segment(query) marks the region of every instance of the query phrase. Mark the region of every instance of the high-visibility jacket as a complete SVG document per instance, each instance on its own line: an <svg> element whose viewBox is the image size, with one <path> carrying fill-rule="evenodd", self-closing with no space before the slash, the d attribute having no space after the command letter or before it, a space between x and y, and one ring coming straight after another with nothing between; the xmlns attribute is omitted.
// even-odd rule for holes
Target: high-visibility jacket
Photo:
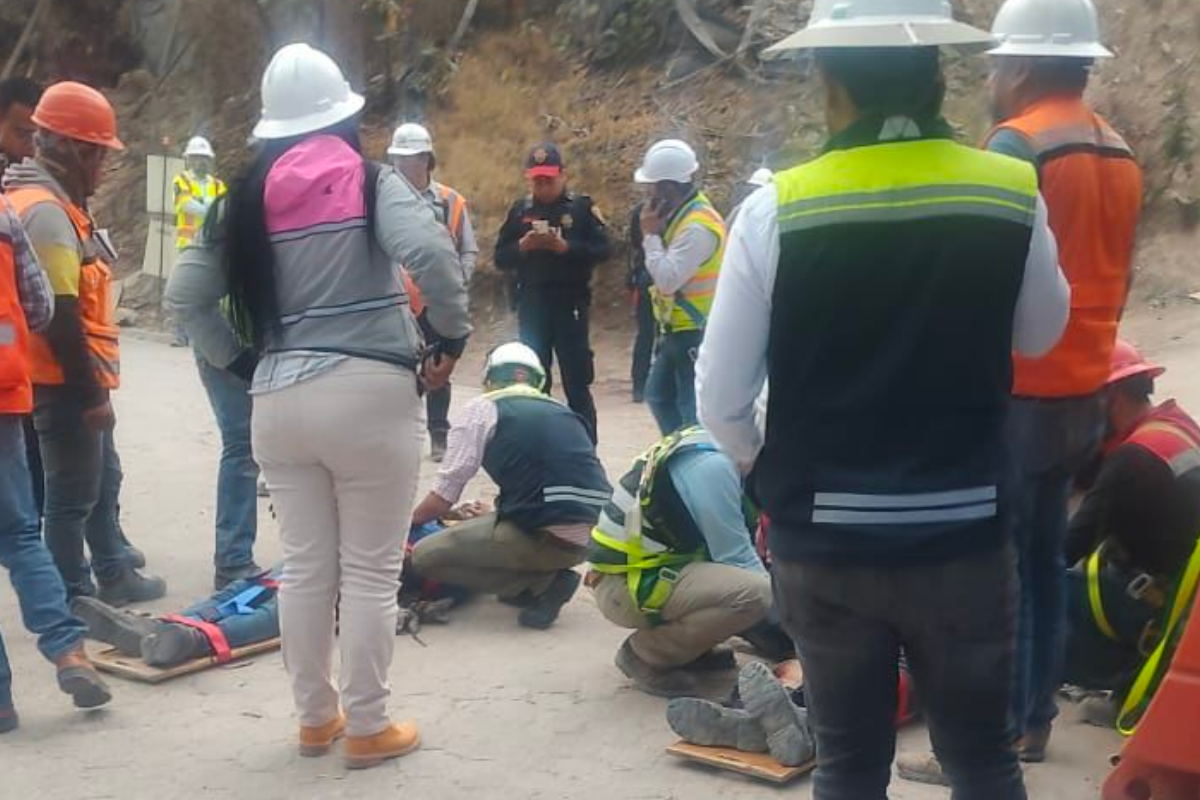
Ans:
<svg viewBox="0 0 1200 800"><path fill-rule="evenodd" d="M699 225L717 236L718 246L714 254L700 266L692 278L679 290L670 295L652 287L651 294L655 315L660 327L672 332L704 329L712 306L725 245L726 231L724 221L703 192L699 192L677 211L661 238L667 248L683 230L692 225Z"/></svg>
<svg viewBox="0 0 1200 800"><path fill-rule="evenodd" d="M1142 174L1127 143L1079 98L1057 97L1038 102L1016 117L999 124L996 129L1017 132L1029 142L1036 156L1041 190L1049 211L1049 224L1057 239L1060 264L1071 287L1071 310L1068 324L1058 344L1047 355L1033 360L1014 354L1014 395L1029 397L1079 397L1098 391L1106 382L1119 319L1127 297L1136 229L1142 199Z"/></svg>
<svg viewBox="0 0 1200 800"><path fill-rule="evenodd" d="M177 248L181 249L190 244L204 220L203 215L192 213L187 207L192 201L201 202L207 209L218 198L226 194L226 185L218 178L211 175L203 179L194 176L188 169L176 176L173 183L176 218Z"/></svg>
<svg viewBox="0 0 1200 800"><path fill-rule="evenodd" d="M25 414L32 410L32 389L27 351L29 334L23 309L20 300L13 247L13 232L8 229L11 217L5 212L5 202L0 195L0 414Z"/></svg>
<svg viewBox="0 0 1200 800"><path fill-rule="evenodd" d="M114 321L111 297L112 270L101 254L106 250L96 239L94 224L88 213L71 202L61 199L49 189L34 185L11 188L6 197L23 220L34 206L43 203L53 203L62 208L74 227L82 257L79 286L78 304L81 323L97 384L104 389L116 389L119 385L119 331ZM62 385L65 381L63 371L44 336L34 333L30 337L30 361L32 382L37 385Z"/></svg>
<svg viewBox="0 0 1200 800"><path fill-rule="evenodd" d="M593 570L605 574L626 576L631 597L639 609L652 617L660 613L678 576L676 569L691 563L708 559L706 541L671 482L667 463L679 453L716 449L707 432L698 427L687 427L667 436L638 457L633 466L621 479L610 501L602 511L589 543L588 558Z"/></svg>
<svg viewBox="0 0 1200 800"><path fill-rule="evenodd" d="M448 186L434 182L433 188L437 196L444 205L445 209L445 218L443 222L447 228L454 242L457 249L461 247L463 227L467 206L466 199L455 190Z"/></svg>
<svg viewBox="0 0 1200 800"><path fill-rule="evenodd" d="M1167 585L1154 588L1166 593L1163 619L1152 629L1158 639L1134 644L1151 646L1136 678L1122 704L1117 723L1117 728L1128 736L1135 730L1137 721L1169 665L1170 658L1183 616L1191 606L1200 577L1200 530L1197 543L1188 561L1176 575L1164 577ZM1185 474L1200 468L1200 426L1172 405L1143 419L1123 442L1140 446L1164 462L1178 479ZM1104 607L1101 576L1104 572L1106 543L1102 543L1088 559L1086 564L1088 601L1097 628L1108 638L1123 645L1132 644L1121 640L1110 622ZM1146 575L1147 587L1158 581Z"/></svg>

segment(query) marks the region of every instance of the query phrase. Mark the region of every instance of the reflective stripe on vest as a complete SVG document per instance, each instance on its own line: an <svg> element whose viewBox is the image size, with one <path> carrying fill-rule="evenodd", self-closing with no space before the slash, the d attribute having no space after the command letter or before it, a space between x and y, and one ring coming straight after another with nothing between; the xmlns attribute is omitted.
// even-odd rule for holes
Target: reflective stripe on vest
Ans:
<svg viewBox="0 0 1200 800"><path fill-rule="evenodd" d="M435 190L445 204L447 216L444 222L454 241L456 249L461 247L463 227L466 210L466 201L464 197L449 186L435 183Z"/></svg>
<svg viewBox="0 0 1200 800"><path fill-rule="evenodd" d="M6 203L0 194L0 414L26 414L32 410L32 391L28 353L28 331L24 311L20 301L19 284L13 246L14 233L9 227L16 219L9 214Z"/></svg>
<svg viewBox="0 0 1200 800"><path fill-rule="evenodd" d="M699 225L714 234L718 241L717 250L697 270L691 279L679 290L672 295L667 295L652 287L651 294L656 319L661 326L673 332L704 329L711 310L725 245L726 231L724 222L704 193L698 193L686 206L678 211L662 236L664 245L667 249L682 231L692 225Z"/></svg>
<svg viewBox="0 0 1200 800"><path fill-rule="evenodd" d="M186 210L187 203L193 199L202 201L207 206L226 193L226 187L220 179L212 176L202 183L192 179L189 173L185 172L175 176L173 187L175 200L176 218L177 248L181 249L190 244L204 221L200 215L193 215Z"/></svg>
<svg viewBox="0 0 1200 800"><path fill-rule="evenodd" d="M30 209L41 203L52 203L63 209L73 225L83 258L80 268L78 304L81 324L97 384L102 388L113 389L119 387L119 330L114 322L111 295L112 272L109 266L100 255L102 248L95 240L94 225L87 213L73 204L61 199L48 189L38 186L22 186L10 190L7 197L13 207L24 220ZM65 380L63 372L46 339L37 333L30 336L30 370L33 383L37 385L62 385Z"/></svg>
<svg viewBox="0 0 1200 800"><path fill-rule="evenodd" d="M680 430L662 439L635 460L644 464L635 496L618 482L609 505L602 513L592 533L593 543L612 559L604 561L592 561L592 569L603 574L625 575L630 595L636 606L653 620L659 615L678 576L673 568L704 560L707 554L704 548L692 553L675 553L663 544L645 535L644 513L654 502L653 488L658 470L673 456L686 449L716 449L704 429L694 426ZM619 514L623 517L623 525L613 518Z"/></svg>
<svg viewBox="0 0 1200 800"><path fill-rule="evenodd" d="M1054 350L1036 360L1014 355L1014 395L1038 397L1084 396L1099 390L1106 381L1119 318L1127 297L1136 227L1141 207L1142 177L1128 144L1098 115L1077 98L1062 97L1042 100L1015 118L1001 123L995 130L1009 130L1024 136L1035 152L1041 180L1041 190L1049 212L1049 223L1057 241L1060 264L1071 287L1071 313L1067 327Z"/></svg>

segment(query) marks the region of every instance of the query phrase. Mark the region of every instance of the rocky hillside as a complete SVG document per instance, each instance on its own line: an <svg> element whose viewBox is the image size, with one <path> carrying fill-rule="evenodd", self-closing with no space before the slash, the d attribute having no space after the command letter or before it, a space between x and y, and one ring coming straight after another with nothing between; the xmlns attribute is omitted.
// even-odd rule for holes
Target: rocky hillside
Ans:
<svg viewBox="0 0 1200 800"><path fill-rule="evenodd" d="M763 163L779 168L811 155L823 140L819 102L811 75L758 61L757 50L804 21L812 0L762 0L752 36L742 41L754 0L512 0L480 2L464 38L454 39L468 0L123 0L55 2L19 66L45 79L69 75L102 83L117 102L128 153L115 160L94 210L114 229L128 270L140 263L146 223L142 212L145 154L178 147L194 131L213 137L222 173L236 176L246 157L245 141L258 109L257 78L274 45L305 37L335 52L370 98L363 136L370 155L380 157L391 125L403 119L428 121L437 141L442 178L470 197L485 251L475 289L477 306L498 319L504 311L490 261L491 239L509 202L522 190L521 157L531 143L550 138L564 147L576 189L595 195L617 237L625 237L627 211L635 195L631 174L644 147L657 136L679 135L696 144L705 167L704 182L720 203L727 199L736 181ZM1160 303L1200 289L1197 271L1200 166L1197 142L1200 99L1195 43L1200 40L1200 4L1193 0L1098 0L1116 59L1097 66L1091 97L1134 144L1147 173L1146 214L1138 260L1139 300ZM985 59L951 59L949 115L968 140L981 136L988 123L984 99ZM613 328L625 326L621 281L624 265L616 260L600 279L596 298ZM25 14L38 0L7 0L0 12L0 55L12 48ZM1000 0L955 0L962 17L986 27ZM102 24L116 4L122 8L115 24Z"/></svg>

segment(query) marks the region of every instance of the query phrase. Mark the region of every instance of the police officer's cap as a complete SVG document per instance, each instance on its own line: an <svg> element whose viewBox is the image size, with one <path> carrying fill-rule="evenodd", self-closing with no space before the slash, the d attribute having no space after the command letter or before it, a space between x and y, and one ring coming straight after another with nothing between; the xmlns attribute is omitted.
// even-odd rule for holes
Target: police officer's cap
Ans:
<svg viewBox="0 0 1200 800"><path fill-rule="evenodd" d="M527 177L555 177L561 174L565 166L561 153L555 144L544 143L534 146L527 157L525 167Z"/></svg>

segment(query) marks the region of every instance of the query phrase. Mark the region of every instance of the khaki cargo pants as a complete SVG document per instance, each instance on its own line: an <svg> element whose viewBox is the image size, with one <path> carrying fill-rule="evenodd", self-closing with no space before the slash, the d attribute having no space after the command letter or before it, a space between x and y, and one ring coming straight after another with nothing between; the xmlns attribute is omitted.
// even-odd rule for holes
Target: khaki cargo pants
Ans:
<svg viewBox="0 0 1200 800"><path fill-rule="evenodd" d="M766 616L772 602L770 579L767 574L732 566L705 562L686 565L679 570L679 578L662 610L660 623L656 625L634 604L624 575L605 575L590 579L598 607L605 618L621 627L637 629L631 638L631 646L638 657L654 667L667 668L682 666L695 660L716 645L754 625Z"/></svg>
<svg viewBox="0 0 1200 800"><path fill-rule="evenodd" d="M527 590L535 596L546 590L557 573L583 562L586 550L569 543L546 531L526 532L511 522L497 520L496 515L490 514L453 525L424 539L415 546L412 556L413 567L421 577L462 587L483 594L495 594L503 598L513 597Z"/></svg>

